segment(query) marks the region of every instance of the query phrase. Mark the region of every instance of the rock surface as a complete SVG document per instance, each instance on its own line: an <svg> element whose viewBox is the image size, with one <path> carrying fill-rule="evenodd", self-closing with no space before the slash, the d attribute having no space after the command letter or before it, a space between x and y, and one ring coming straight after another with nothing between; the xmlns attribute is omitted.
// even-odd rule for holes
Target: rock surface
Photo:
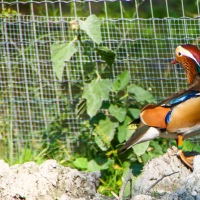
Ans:
<svg viewBox="0 0 200 200"><path fill-rule="evenodd" d="M33 162L29 162L22 165L18 165L10 166L2 160L0 160L0 200L77 200L96 200L115 199L113 198L104 197L97 193L97 189L99 185L100 172L89 173L80 171L59 165L55 160L48 160L39 166ZM136 181L135 186L135 195L131 200L149 200L153 199L170 200L180 200L184 199L191 200L200 200L200 155L195 157L194 162L194 168L193 172L184 165L177 156L177 148L172 148L165 154L157 158L153 159L145 165L143 172Z"/></svg>
<svg viewBox="0 0 200 200"><path fill-rule="evenodd" d="M200 200L200 155L194 157L193 172L184 165L182 163L176 154L178 149L174 147L171 149L169 149L167 153L157 158L153 159L144 166L143 172L136 181L135 186L135 196L131 199L135 200L140 199L148 200L152 199L171 200L185 200L183 199L192 200ZM157 180L158 182L154 187L150 188Z"/></svg>
<svg viewBox="0 0 200 200"><path fill-rule="evenodd" d="M135 192L136 194L141 193L145 193L148 189L149 187L153 185L156 181L164 176L163 180L159 182L156 186L151 189L151 193L152 192L156 191L158 193L169 192L173 192L183 186L185 178L191 174L191 170L186 167L185 167L177 156L177 148L173 147L172 149L168 149L167 153L159 157L153 159L145 165L142 175L138 178L136 183L135 186ZM170 176L165 176L168 175L174 173L176 173Z"/></svg>
<svg viewBox="0 0 200 200"><path fill-rule="evenodd" d="M18 165L10 166L2 160L0 160L0 199L13 200L24 200L22 199L31 200L72 200L99 199L105 199L98 194L97 193L97 189L99 182L100 172L89 173L83 172L73 169L59 165L55 160L48 160L42 164L38 165L33 162L29 162L22 165Z"/></svg>

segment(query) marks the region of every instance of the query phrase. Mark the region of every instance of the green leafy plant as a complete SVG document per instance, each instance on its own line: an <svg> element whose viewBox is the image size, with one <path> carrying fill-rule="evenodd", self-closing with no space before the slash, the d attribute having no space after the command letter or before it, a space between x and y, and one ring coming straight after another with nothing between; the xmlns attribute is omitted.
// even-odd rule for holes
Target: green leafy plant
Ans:
<svg viewBox="0 0 200 200"><path fill-rule="evenodd" d="M69 61L79 50L88 57L90 68L84 83L79 85L81 92L79 96L80 100L76 107L76 113L79 118L86 112L85 120L81 128L81 132L78 139L83 145L80 143L75 155L70 155L68 151L65 151L67 158L58 149L63 146L57 136L59 133L63 133L62 128L64 124L52 125L49 131L53 133L50 138L50 143L46 144L47 151L47 155L60 157L63 160L68 160L65 164L72 166L81 170L92 171L100 170L102 175L101 180L100 192L107 195L111 195L111 191L118 193L125 177L130 168L134 174L133 180L137 176L143 165L149 159L161 154L167 149L165 148L159 148L161 143L163 147L167 146L166 140L159 140L136 145L123 155L118 153L118 149L130 136L136 128L137 123L130 123L139 117L140 110L146 103L152 103L156 102L150 92L131 82L129 71L124 71L115 78L111 78L106 77L107 68L113 65L115 60L116 55L114 51L104 46L100 46L102 41L100 27L100 21L95 15L91 15L85 21L71 22L72 27L77 33L76 37L70 42L63 44L54 44L52 50L52 60L54 64L54 70L59 80L62 80L65 63ZM92 60L91 56L94 51L105 61L104 65L101 69L95 66ZM92 48L87 49L87 43L81 35L82 30L96 45ZM78 50L78 43L82 47Z"/></svg>
<svg viewBox="0 0 200 200"><path fill-rule="evenodd" d="M76 158L74 162L75 167L81 170L94 171L99 169L102 173L101 185L99 189L100 192L107 195L111 195L111 191L117 193L118 193L126 176L128 171L132 169L134 174L133 181L137 178L136 177L144 164L150 159L162 154L168 149L168 141L164 139L160 139L136 145L132 148L122 155L118 153L117 149L121 146L121 144L127 140L133 132L136 127L137 123L131 125L130 123L138 118L141 108L148 103L155 103L155 100L150 92L133 83L130 83L130 76L128 71L125 71L117 76L115 80L105 79L98 77L90 82L91 83L84 84L82 98L85 98L86 104L85 103L87 113L90 117L88 121L90 125L93 138L93 140L98 148L90 156L84 157L84 155ZM81 105L84 101L80 101Z"/></svg>

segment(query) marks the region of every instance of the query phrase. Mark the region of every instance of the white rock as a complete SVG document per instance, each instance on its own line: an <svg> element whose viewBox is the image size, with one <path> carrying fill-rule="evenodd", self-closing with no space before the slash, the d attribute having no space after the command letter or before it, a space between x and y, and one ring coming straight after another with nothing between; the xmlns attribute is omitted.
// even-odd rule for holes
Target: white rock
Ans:
<svg viewBox="0 0 200 200"><path fill-rule="evenodd" d="M97 188L99 184L100 172L91 173L81 172L77 170L62 166L54 160L49 160L38 166L35 162L29 162L22 165L15 165L11 167L3 161L0 161L0 199L12 200L15 199L40 200L53 200L57 199L64 200L77 200L92 199L96 197L97 192Z"/></svg>
<svg viewBox="0 0 200 200"><path fill-rule="evenodd" d="M150 192L155 192L159 193L168 192L173 192L180 188L184 185L185 177L189 176L191 174L191 170L186 167L180 160L177 156L176 154L178 150L177 148L173 147L172 149L168 149L167 153L163 155L153 159L150 161L144 166L143 173L140 175L135 184L135 193L140 194L142 194L146 192L150 186L152 186L155 182L163 177L163 176L171 174L175 172L178 172L170 176L167 176L157 183L156 186L151 189Z"/></svg>

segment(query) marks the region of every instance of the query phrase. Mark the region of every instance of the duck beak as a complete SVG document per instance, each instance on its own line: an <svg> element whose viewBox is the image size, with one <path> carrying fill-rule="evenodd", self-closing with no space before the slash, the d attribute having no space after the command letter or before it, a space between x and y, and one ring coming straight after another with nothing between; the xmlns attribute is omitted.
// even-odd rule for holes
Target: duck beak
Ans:
<svg viewBox="0 0 200 200"><path fill-rule="evenodd" d="M175 59L169 64L175 64L179 62Z"/></svg>

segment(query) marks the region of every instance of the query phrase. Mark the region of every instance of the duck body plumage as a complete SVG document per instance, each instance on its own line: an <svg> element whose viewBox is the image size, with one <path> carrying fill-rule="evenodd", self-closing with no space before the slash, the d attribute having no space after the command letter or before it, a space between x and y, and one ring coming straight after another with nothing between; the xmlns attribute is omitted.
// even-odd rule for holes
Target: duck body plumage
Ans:
<svg viewBox="0 0 200 200"><path fill-rule="evenodd" d="M180 91L170 96L164 100L157 104L150 104L146 106L141 110L140 117L141 122L136 130L133 134L121 149L121 153L125 151L133 145L147 141L151 140L158 137L165 138L178 139L179 135L183 136L185 138L200 134L200 78L199 71L200 67L199 63L200 59L200 52L198 48L193 45L183 45L176 48L176 58L173 64L178 62L182 65L186 72L188 83L189 84L188 88ZM191 51L198 51L199 51L194 53Z"/></svg>

